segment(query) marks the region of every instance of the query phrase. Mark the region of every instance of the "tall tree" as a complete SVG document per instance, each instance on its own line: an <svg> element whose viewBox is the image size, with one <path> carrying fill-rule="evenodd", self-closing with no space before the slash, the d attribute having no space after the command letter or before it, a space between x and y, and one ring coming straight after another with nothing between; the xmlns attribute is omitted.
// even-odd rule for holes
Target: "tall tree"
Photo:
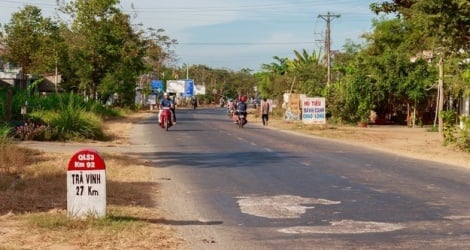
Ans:
<svg viewBox="0 0 470 250"><path fill-rule="evenodd" d="M269 64L262 64L262 71L254 75L257 82L258 91L260 92L261 96L276 99L282 103L283 94L289 92L291 88L293 80L293 77L288 74L289 66L289 59L276 56L272 57L275 61Z"/></svg>
<svg viewBox="0 0 470 250"><path fill-rule="evenodd" d="M139 31L138 34L143 42L145 47L146 52L144 59L149 68L152 73L152 78L156 79L160 79L164 76L162 74L166 65L164 65L175 61L176 57L174 53L173 46L178 43L176 39L172 39L168 36L164 34L165 30L161 28L157 29L149 28L145 31Z"/></svg>
<svg viewBox="0 0 470 250"><path fill-rule="evenodd" d="M295 77L296 82L292 83L299 87L297 87L298 92L305 94L309 96L321 96L326 84L326 73L327 69L323 63L322 65L321 59L320 52L316 53L314 50L311 54L304 48L302 52L294 50L295 58L288 61L288 72Z"/></svg>
<svg viewBox="0 0 470 250"><path fill-rule="evenodd" d="M369 115L371 110L375 110L381 118L392 118L397 122L404 122L408 114L408 108L411 104L416 108L419 103L430 95L426 90L434 83L436 75L426 61L421 59L411 63L412 53L407 48L409 44L409 36L413 35L406 23L399 19L389 19L381 18L373 21L373 32L363 35L366 42L364 46L359 46L351 43L347 45L344 52L335 57L335 70L340 72L339 82L334 83L328 96L329 103L328 110L331 110L333 116L345 121L365 120Z"/></svg>
<svg viewBox="0 0 470 250"><path fill-rule="evenodd" d="M61 8L63 12L69 14L73 19L71 29L73 37L68 37L74 40L69 40L70 48L71 66L75 71L79 80L79 84L78 89L93 98L98 98L98 87L102 80L108 72L112 72L115 64L123 58L122 49L128 41L127 36L132 30L129 22L123 19L129 18L117 8L118 0L77 0L65 3Z"/></svg>
<svg viewBox="0 0 470 250"><path fill-rule="evenodd" d="M332 119L338 122L350 122L354 120L357 109L357 103L353 96L355 89L350 82L354 82L351 77L363 71L364 66L360 64L363 60L360 54L362 48L361 46L350 41L348 41L344 46L342 51L334 56L333 72L336 72L337 78L330 87L326 89L327 91L326 95L327 100L326 103L328 112Z"/></svg>
<svg viewBox="0 0 470 250"><path fill-rule="evenodd" d="M454 54L458 53L462 49L466 51L470 48L470 2L466 0L437 0L435 1L421 0L408 1L398 0L371 4L371 9L376 13L396 13L412 26L415 33L423 36L423 37L432 41L433 45L431 49L439 56L439 91L438 112L441 113L443 109L444 97L444 62ZM439 115L439 130L442 135L443 125L442 117Z"/></svg>
<svg viewBox="0 0 470 250"><path fill-rule="evenodd" d="M262 66L262 70L265 71L275 74L283 75L287 72L288 68L288 64L287 63L289 59L287 58L282 58L278 56L274 56L273 59L276 61L269 64L263 64Z"/></svg>
<svg viewBox="0 0 470 250"><path fill-rule="evenodd" d="M9 23L5 25L5 37L6 51L4 56L6 60L15 64L22 68L24 75L31 73L44 73L44 71L49 71L54 64L56 55L53 51L58 51L59 37L58 33L59 29L59 25L48 18L43 17L41 11L38 7L30 5L26 5L23 9L13 14ZM23 81L26 80L24 76Z"/></svg>
<svg viewBox="0 0 470 250"><path fill-rule="evenodd" d="M115 28L114 33L116 40L122 40L116 60L109 65L109 68L97 89L101 97L105 100L112 95L117 93L119 97L116 104L128 107L132 107L135 99L135 88L138 75L144 70L144 62L142 59L145 54L145 42L141 40L139 36L131 29L128 16L123 14L117 14L113 20Z"/></svg>
<svg viewBox="0 0 470 250"><path fill-rule="evenodd" d="M374 101L379 108L378 112L383 113L392 113L406 115L398 120L400 123L404 119L410 117L410 104L416 110L418 103L430 95L425 90L431 87L436 79L436 74L427 63L423 53L413 54L414 50L410 49L410 40L415 40L415 34L407 22L400 19L380 19L373 22L374 32L364 35L368 45L363 51L365 61L367 66L369 77L374 80ZM413 47L420 47L422 51L426 47L421 47L425 41L424 39L419 45ZM387 109L383 107L392 107L393 110ZM400 106L400 104L406 104L406 106ZM412 120L406 119L409 123ZM414 62L411 59L416 58Z"/></svg>

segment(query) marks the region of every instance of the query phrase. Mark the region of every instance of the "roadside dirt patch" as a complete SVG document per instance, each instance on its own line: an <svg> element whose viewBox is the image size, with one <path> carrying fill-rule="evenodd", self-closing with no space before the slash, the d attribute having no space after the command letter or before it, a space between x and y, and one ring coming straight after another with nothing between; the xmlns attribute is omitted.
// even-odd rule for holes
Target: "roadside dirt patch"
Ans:
<svg viewBox="0 0 470 250"><path fill-rule="evenodd" d="M273 119L269 121L269 126L274 128L287 130L304 134L318 136L336 140L350 144L373 148L382 151L396 154L418 159L430 160L466 168L470 168L470 153L461 151L451 146L444 146L440 136L438 132L432 132L425 128L409 128L405 126L381 125L373 125L365 128L361 127L347 126L335 126L305 125L300 122L289 122Z"/></svg>
<svg viewBox="0 0 470 250"><path fill-rule="evenodd" d="M268 128L280 129L307 135L317 136L334 140L353 145L358 145L372 148L382 151L417 159L429 160L452 165L457 167L470 168L470 153L462 151L453 146L444 146L442 138L438 132L433 132L428 128L410 128L406 126L390 125L370 125L366 127L353 126L321 125L306 125L299 121L286 121L270 117ZM248 118L249 122L261 125L261 118L258 111L254 109L250 109Z"/></svg>

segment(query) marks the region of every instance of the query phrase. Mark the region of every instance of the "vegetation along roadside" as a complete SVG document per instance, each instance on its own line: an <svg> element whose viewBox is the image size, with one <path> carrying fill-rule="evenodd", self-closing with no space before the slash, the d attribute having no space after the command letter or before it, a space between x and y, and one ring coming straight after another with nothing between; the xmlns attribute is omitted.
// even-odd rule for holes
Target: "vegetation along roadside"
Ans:
<svg viewBox="0 0 470 250"><path fill-rule="evenodd" d="M139 160L120 155L109 153L102 154L107 166L107 216L101 219L88 218L84 220L71 219L67 215L66 192L66 171L71 155L59 153L48 153L20 147L16 144L7 141L12 139L3 137L0 149L0 222L0 249L31 249L52 248L79 249L95 247L145 249L178 249L182 241L166 222L164 213L158 208L159 185L151 176L156 176L155 170ZM127 117L116 118L106 126L105 134L115 139L108 142L110 143L122 140L121 136L108 132L119 127L119 133L126 133L122 125L131 122L136 118L131 115Z"/></svg>

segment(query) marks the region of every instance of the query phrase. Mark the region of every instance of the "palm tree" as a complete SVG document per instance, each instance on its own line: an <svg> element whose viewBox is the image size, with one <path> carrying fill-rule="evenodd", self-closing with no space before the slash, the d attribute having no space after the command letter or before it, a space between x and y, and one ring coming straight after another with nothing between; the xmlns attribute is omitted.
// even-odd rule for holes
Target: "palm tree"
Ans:
<svg viewBox="0 0 470 250"><path fill-rule="evenodd" d="M276 56L274 56L273 59L274 59L278 62L273 62L269 64L264 64L262 65L262 69L270 73L279 75L283 75L287 73L288 69L288 63L289 59L287 58L283 58Z"/></svg>

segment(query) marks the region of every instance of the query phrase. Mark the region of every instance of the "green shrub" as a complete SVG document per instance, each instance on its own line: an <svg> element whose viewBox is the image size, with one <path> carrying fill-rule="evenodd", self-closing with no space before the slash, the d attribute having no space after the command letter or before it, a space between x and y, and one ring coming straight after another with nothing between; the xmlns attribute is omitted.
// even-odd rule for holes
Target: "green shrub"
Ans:
<svg viewBox="0 0 470 250"><path fill-rule="evenodd" d="M101 139L105 136L102 130L102 121L98 116L93 113L82 110L74 110L68 109L59 113L55 119L51 121L51 125L59 129L59 130L65 137L65 139L83 138L90 139Z"/></svg>
<svg viewBox="0 0 470 250"><path fill-rule="evenodd" d="M434 126L427 128L427 130L425 131L430 132L439 132L439 127L437 126L432 125Z"/></svg>
<svg viewBox="0 0 470 250"><path fill-rule="evenodd" d="M121 116L131 111L128 109L118 109L107 107L95 101L86 101L82 96L72 93L65 93L53 94L45 96L30 96L25 92L20 91L15 94L13 109L15 114L19 114L21 108L27 101L27 114L25 117L17 115L14 119L17 123L14 130L16 137L23 140L59 140L82 139L100 139L104 138L104 134L102 130L102 120Z"/></svg>
<svg viewBox="0 0 470 250"><path fill-rule="evenodd" d="M276 119L284 118L285 112L283 108L281 107L275 107L277 108L273 108L273 110L272 114L271 114L273 118L278 118Z"/></svg>
<svg viewBox="0 0 470 250"><path fill-rule="evenodd" d="M454 111L442 111L440 114L443 120L443 130L444 144L447 145L456 142L456 138L455 134L456 130L455 124L456 114Z"/></svg>
<svg viewBox="0 0 470 250"><path fill-rule="evenodd" d="M105 120L112 118L121 117L125 115L133 112L131 109L127 108L118 108L116 107L112 108L107 106L95 104L93 107L90 111L92 111L92 112L100 117Z"/></svg>
<svg viewBox="0 0 470 250"><path fill-rule="evenodd" d="M72 97L70 94L68 98L58 99L59 103L58 107L53 110L38 110L33 112L29 115L29 119L35 124L41 124L48 125L51 129L45 129L40 131L39 135L46 137L50 136L53 139L65 140L88 139L102 139L104 135L102 128L102 121L100 116L93 113L95 106L84 103L81 98ZM67 99L67 103L62 102Z"/></svg>
<svg viewBox="0 0 470 250"><path fill-rule="evenodd" d="M11 127L5 124L0 124L0 146L2 146L10 142L11 138L11 134L10 136L11 131Z"/></svg>
<svg viewBox="0 0 470 250"><path fill-rule="evenodd" d="M463 128L460 129L459 137L457 139L457 146L464 151L469 152L470 152L470 119L469 117L461 116L460 119L463 124Z"/></svg>

